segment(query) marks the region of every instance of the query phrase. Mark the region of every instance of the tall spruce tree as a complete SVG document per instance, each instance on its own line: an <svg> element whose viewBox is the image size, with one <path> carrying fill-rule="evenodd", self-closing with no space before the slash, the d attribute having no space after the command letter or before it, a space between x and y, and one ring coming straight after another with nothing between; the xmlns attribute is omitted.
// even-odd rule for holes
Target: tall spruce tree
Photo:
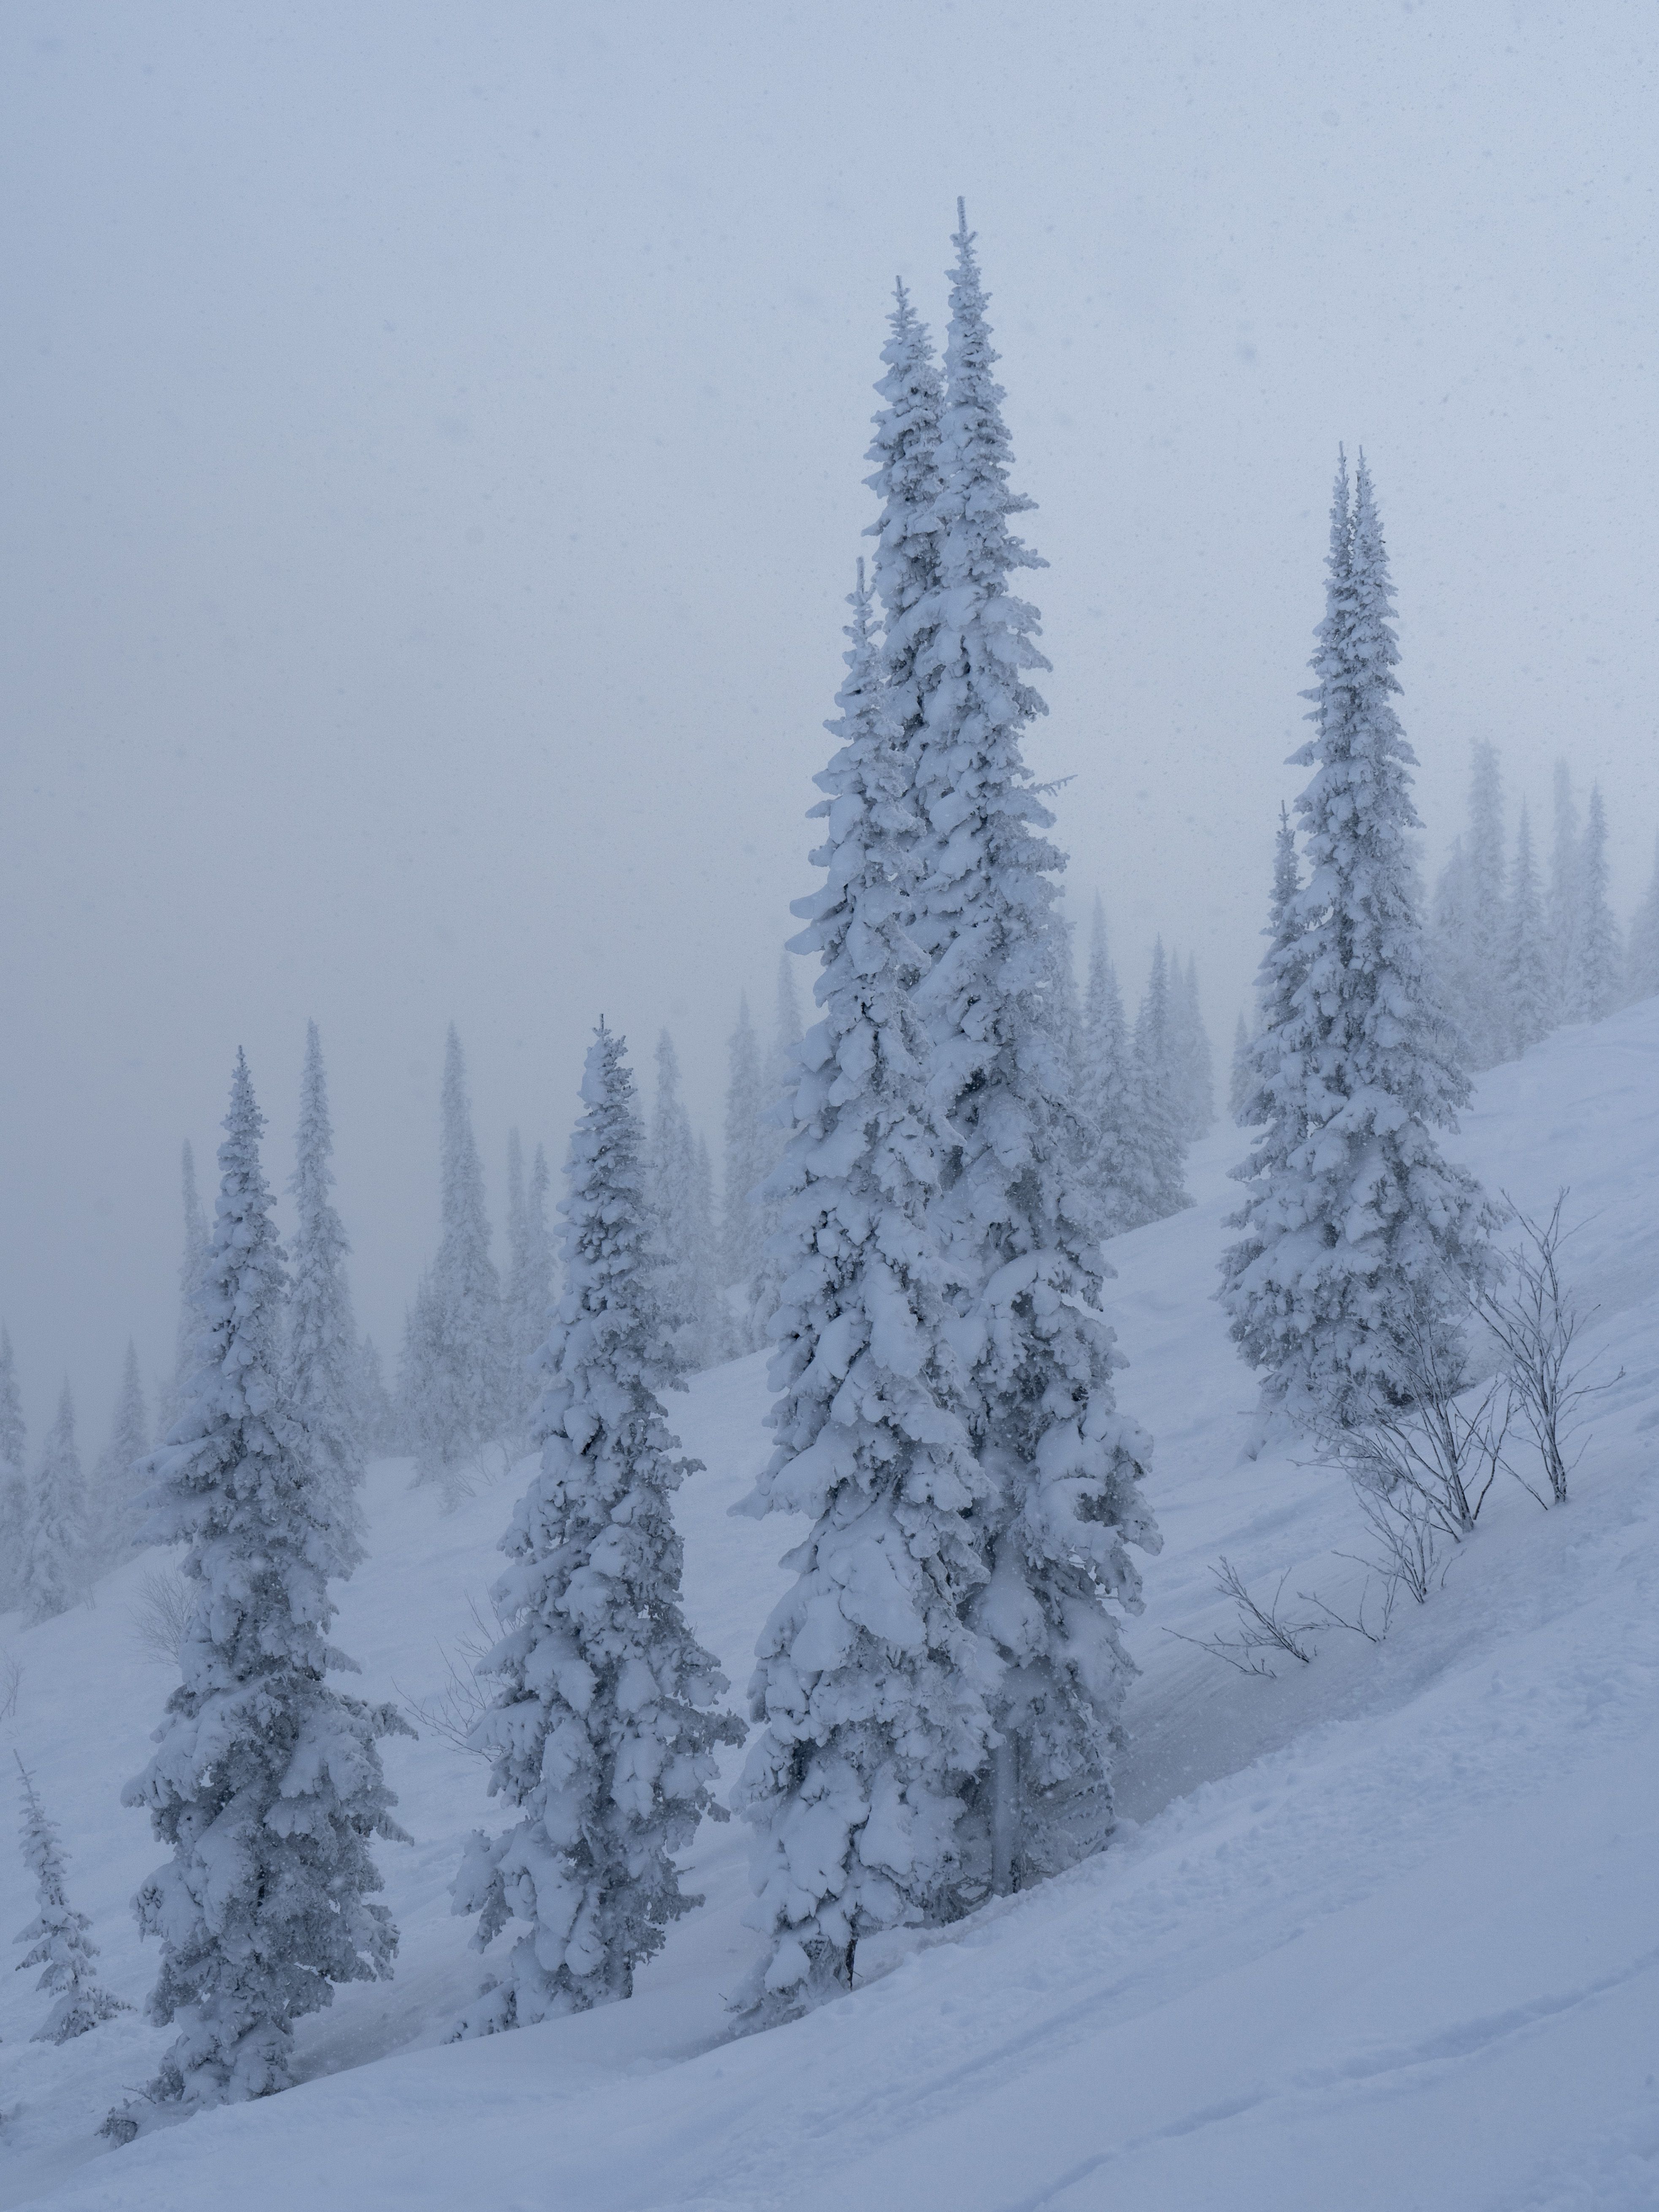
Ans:
<svg viewBox="0 0 1659 2212"><path fill-rule="evenodd" d="M1594 1021L1602 1019L1618 1003L1624 955L1610 901L1607 817L1600 786L1592 787L1580 852L1577 940L1577 978L1576 998L1582 1018Z"/></svg>
<svg viewBox="0 0 1659 2212"><path fill-rule="evenodd" d="M772 1164L772 1133L761 1119L768 1105L757 1042L745 995L740 996L738 1021L728 1044L728 1078L725 1113L720 1281L723 1301L734 1307L735 1350L751 1351L765 1340L754 1317L752 1291L763 1263L763 1226L758 1194Z"/></svg>
<svg viewBox="0 0 1659 2212"><path fill-rule="evenodd" d="M88 1500L82 1468L76 1443L73 1396L67 1379L64 1383L54 1422L48 1431L27 1494L21 1567L21 1599L31 1621L37 1623L66 1611L81 1593L90 1565Z"/></svg>
<svg viewBox="0 0 1659 2212"><path fill-rule="evenodd" d="M1626 997L1633 1002L1659 994L1659 840L1656 841L1655 864L1644 896L1632 922L1626 949ZM3 1460L3 1449L0 1447L0 1460Z"/></svg>
<svg viewBox="0 0 1659 2212"><path fill-rule="evenodd" d="M22 1602L21 1567L27 1511L28 1488L26 1470L27 1432L16 1377L14 1350L8 1330L0 1326L0 1610L9 1610Z"/></svg>
<svg viewBox="0 0 1659 2212"><path fill-rule="evenodd" d="M1248 1197L1234 1223L1246 1232L1224 1258L1221 1296L1243 1356L1263 1372L1263 1406L1316 1430L1362 1420L1374 1403L1408 1396L1413 1385L1408 1346L1419 1330L1452 1336L1464 1286L1484 1272L1492 1215L1472 1177L1443 1160L1433 1132L1451 1128L1469 1088L1428 976L1407 842L1417 824L1408 777L1415 759L1393 708L1397 656L1386 554L1369 476L1362 458L1351 501L1346 465L1339 471L1333 511L1327 606L1312 665L1315 736L1292 759L1316 772L1298 799L1310 870L1286 915L1288 1004L1277 992L1257 1051L1266 1115L1252 1113L1265 1132L1241 1170Z"/></svg>
<svg viewBox="0 0 1659 2212"><path fill-rule="evenodd" d="M682 1546L672 1517L674 1490L700 1463L680 1458L659 1394L681 1379L653 1280L658 1272L642 1181L641 1133L623 1040L601 1025L587 1055L563 1201L566 1288L543 1359L547 1385L537 1417L543 1462L501 1544L512 1563L492 1595L506 1632L480 1668L503 1686L475 1729L473 1742L491 1758L491 1790L520 1808L523 1818L494 1839L475 1834L455 1884L455 1910L479 1914L479 1948L515 1917L528 1927L458 2033L471 2036L517 2027L631 1995L635 1969L661 1947L668 1923L701 1900L684 1893L673 1856L689 1845L704 1814L726 1817L711 1796L716 1743L742 1741L741 1723L712 1710L726 1681L687 1628L680 1605Z"/></svg>
<svg viewBox="0 0 1659 2212"><path fill-rule="evenodd" d="M1162 1219L1193 1204L1184 1182L1186 1145L1180 1103L1181 1074L1167 957L1160 937L1155 943L1147 988L1138 1012L1133 1036L1136 1143L1141 1163L1138 1182L1146 1194L1143 1221Z"/></svg>
<svg viewBox="0 0 1659 2212"><path fill-rule="evenodd" d="M180 1644L181 1685L171 1695L149 1766L122 1790L123 1803L149 1808L154 1832L173 1855L142 1887L134 1903L142 1934L160 1938L162 1958L148 2015L179 2032L148 2092L108 2115L105 2130L123 2142L161 2118L266 2094L291 2084L294 2021L331 2002L335 1984L389 1975L398 1939L386 1908L369 1900L382 1884L368 1846L373 1836L407 1840L392 1820L376 1740L410 1729L391 1705L372 1706L333 1690L327 1675L352 1663L326 1641L336 1607L328 1584L358 1559L357 1534L289 1395L282 1349L284 1273L258 1149L264 1124L240 1053L226 1121L216 1227L197 1291L199 1357L192 1401L149 1465L156 1534L187 1547L181 1565L192 1607Z"/></svg>
<svg viewBox="0 0 1659 2212"><path fill-rule="evenodd" d="M136 1346L129 1340L108 1443L95 1466L89 1512L94 1556L101 1563L112 1562L128 1555L143 1543L142 1515L137 1501L143 1484L137 1469L150 1449L146 1410Z"/></svg>
<svg viewBox="0 0 1659 2212"><path fill-rule="evenodd" d="M333 1200L332 1131L318 1025L310 1021L302 1068L300 1115L295 1140L295 1168L289 1186L296 1213L288 1308L286 1393L291 1411L307 1429L318 1471L333 1490L337 1517L349 1522L360 1517L365 1454L359 1419L359 1345L344 1263L350 1247Z"/></svg>
<svg viewBox="0 0 1659 2212"><path fill-rule="evenodd" d="M1111 1826L1111 1749L1129 1668L1112 1607L1139 1605L1139 1578L1126 1546L1158 1541L1139 1486L1148 1440L1115 1409L1111 1374L1121 1361L1099 1308L1103 1267L1068 1071L1044 1001L1055 969L1050 934L1059 854L1042 835L1052 823L1022 755L1023 729L1044 705L1027 678L1047 664L1035 642L1038 615L1008 589L1012 570L1038 564L1009 526L1031 502L1008 486L1009 451L978 264L959 202L933 525L935 576L909 615L921 721L902 727L921 827L912 852L914 935L932 963L914 994L930 1039L929 1101L946 1150L933 1215L963 1303L964 1340L971 1340L971 1440L991 1491L973 1510L988 1582L969 1612L1002 1669L993 1702L999 1741L971 1804L985 1838L992 1887L1003 1893L1099 1845Z"/></svg>
<svg viewBox="0 0 1659 2212"><path fill-rule="evenodd" d="M31 1947L18 1965L20 1971L38 1966L42 1969L35 1988L52 1993L56 2002L31 2040L62 2044L131 2008L102 1987L94 1964L99 1947L91 1941L88 1917L70 1905L66 1893L65 1857L56 1825L46 1814L32 1778L19 1755L15 1756L23 1790L21 1840L23 1857L35 1881L37 1914L15 1939Z"/></svg>
<svg viewBox="0 0 1659 2212"><path fill-rule="evenodd" d="M808 925L793 948L820 954L819 1018L804 1048L791 1140L773 1185L783 1207L784 1298L774 1326L775 1449L750 1510L804 1513L811 1532L787 1559L798 1578L762 1631L750 1701L762 1728L735 1801L754 1826L752 1919L769 1940L768 1957L738 2002L759 2022L789 2016L851 1984L857 1942L880 1929L950 1917L985 1872L983 1853L962 1836L965 1798L988 1766L993 1735L985 1654L963 1612L988 1575L970 1515L989 1495L969 1435L964 1376L951 1346L950 1285L930 1218L941 1146L925 1092L929 1045L909 994L926 963L904 926L906 854L918 827L907 796L908 768L885 707L861 562L830 763L817 777L827 838L811 860L828 872L823 887L793 908Z"/></svg>
<svg viewBox="0 0 1659 2212"><path fill-rule="evenodd" d="M1522 802L1506 908L1501 995L1508 1022L1507 1055L1519 1057L1549 1032L1552 1003L1543 903L1533 848L1528 809Z"/></svg>

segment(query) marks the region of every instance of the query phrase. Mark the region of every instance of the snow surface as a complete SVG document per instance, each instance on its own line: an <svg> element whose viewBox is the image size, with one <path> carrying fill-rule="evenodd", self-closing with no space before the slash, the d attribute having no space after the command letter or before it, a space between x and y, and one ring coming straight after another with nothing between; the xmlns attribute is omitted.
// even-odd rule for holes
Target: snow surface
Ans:
<svg viewBox="0 0 1659 2212"><path fill-rule="evenodd" d="M1254 1395L1211 1297L1238 1134L1229 1128L1194 1156L1192 1211L1115 1241L1109 1303L1130 1359L1121 1401L1158 1439L1150 1490L1167 1546L1147 1566L1116 1841L1100 1858L939 1936L860 1948L867 1984L799 2023L732 2042L720 2002L754 1958L740 1824L705 1826L688 1864L708 1904L678 1926L627 2004L466 2045L442 2040L482 1971L447 1895L465 1833L505 1818L485 1797L483 1763L432 1737L386 1747L412 1847L380 1850L404 1947L393 1984L349 1988L298 2034L303 2086L111 2150L92 2131L112 2101L152 2073L166 2036L128 2016L59 2049L27 2041L44 2014L30 1974L0 1978L0 2202L152 2212L202 2207L700 2212L949 2207L964 2212L1381 2208L1626 2212L1659 2203L1659 1009L1650 1001L1593 1029L1573 1029L1482 1079L1455 1153L1530 1210L1571 1184L1571 1270L1589 1300L1607 1381L1571 1504L1547 1514L1508 1484L1425 1608L1405 1607L1382 1648L1331 1630L1311 1666L1251 1680L1170 1637L1226 1625L1207 1569L1223 1553L1251 1581L1353 1600L1360 1532L1340 1480L1287 1449L1243 1459ZM143 1764L171 1676L141 1650L131 1616L153 1554L100 1582L94 1604L30 1630L5 1616L0 1639L25 1670L3 1749L21 1748L68 1846L70 1900L91 1917L109 1987L137 2002L154 1976L127 1899L161 1854L117 1791ZM367 1695L431 1692L494 1572L516 1479L497 1480L449 1513L391 1462L369 1478L370 1558L345 1592L338 1640L362 1660ZM690 1620L741 1688L790 1529L726 1516L765 1455L763 1356L702 1376L672 1408L686 1446L708 1464L681 1492ZM0 1838L0 1933L33 1917L27 1871Z"/></svg>

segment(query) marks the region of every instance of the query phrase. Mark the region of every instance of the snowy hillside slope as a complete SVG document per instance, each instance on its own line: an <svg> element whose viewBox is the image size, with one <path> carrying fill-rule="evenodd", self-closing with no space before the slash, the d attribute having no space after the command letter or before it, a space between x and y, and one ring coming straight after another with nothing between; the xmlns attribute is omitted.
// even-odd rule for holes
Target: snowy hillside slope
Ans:
<svg viewBox="0 0 1659 2212"><path fill-rule="evenodd" d="M46 2008L21 1974L0 1978L0 2203L86 2208L580 2208L580 2212L757 2212L775 2207L1078 2212L1128 2202L1171 2212L1370 2206L1627 2212L1659 2203L1659 1009L1652 1001L1485 1077L1457 1149L1486 1182L1534 1209L1571 1184L1571 1273L1599 1310L1590 1339L1608 1381L1571 1504L1547 1514L1509 1484L1425 1608L1404 1607L1385 1646L1329 1631L1312 1666L1249 1680L1175 1638L1225 1624L1208 1568L1223 1553L1252 1582L1355 1598L1360 1532L1340 1480L1283 1450L1244 1459L1253 1393L1211 1297L1237 1133L1225 1130L1194 1159L1192 1211L1115 1243L1110 1307L1131 1363L1121 1396L1158 1439L1151 1491L1167 1540L1146 1570L1117 1840L1101 1858L939 1936L870 1956L868 1984L797 2025L730 2043L720 2001L750 1959L741 1833L706 1827L691 1860L708 1905L678 1926L628 2005L465 2046L441 2039L482 1971L446 1895L465 1833L495 1820L480 1763L436 1739L387 1747L412 1846L380 1853L404 1942L395 1982L349 1990L301 2033L304 2086L109 2152L90 2133L119 2088L148 2077L162 2038L130 2018L58 2051L25 2040ZM132 1634L142 1561L100 1584L95 1605L33 1630L0 1621L25 1680L4 1745L21 1749L71 1850L71 1898L92 1917L112 1987L137 2000L152 1977L125 1901L157 1856L143 1819L118 1805L170 1682ZM339 1632L374 1694L429 1693L493 1573L511 1476L447 1515L391 1462L371 1476L371 1557L347 1592ZM763 1360L757 1357L702 1377L673 1410L687 1445L708 1464L684 1490L689 1617L742 1690L755 1631L777 1591L790 1527L727 1517L765 1451ZM22 1926L33 1909L20 1861L0 1838L0 1931Z"/></svg>

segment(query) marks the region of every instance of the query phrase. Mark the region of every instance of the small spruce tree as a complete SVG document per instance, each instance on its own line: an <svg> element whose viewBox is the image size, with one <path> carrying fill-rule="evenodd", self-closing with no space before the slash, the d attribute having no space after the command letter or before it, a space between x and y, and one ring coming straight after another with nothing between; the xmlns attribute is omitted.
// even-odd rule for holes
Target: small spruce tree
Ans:
<svg viewBox="0 0 1659 2212"><path fill-rule="evenodd" d="M359 1346L344 1261L350 1247L331 1196L333 1137L318 1025L308 1022L295 1145L295 1169L289 1185L296 1216L288 1305L286 1395L295 1417L306 1425L319 1474L333 1489L339 1518L354 1520L362 1515L360 1495L364 1473L364 1442L359 1422Z"/></svg>
<svg viewBox="0 0 1659 2212"><path fill-rule="evenodd" d="M515 1917L527 1927L458 2034L493 2033L630 1996L635 1968L661 1947L668 1923L701 1900L684 1894L672 1854L687 1848L703 1815L726 1817L711 1796L716 1743L742 1740L741 1723L711 1709L726 1681L685 1626L680 1602L682 1545L672 1522L672 1492L698 1463L680 1458L659 1394L680 1380L658 1297L641 1162L641 1131L623 1040L601 1026L587 1056L563 1202L566 1289L543 1360L547 1386L537 1416L543 1461L501 1545L512 1563L492 1595L506 1632L480 1669L502 1685L472 1737L491 1759L491 1790L520 1808L522 1818L498 1838L475 1835L455 1883L455 1911L479 1915L476 1942L482 1949Z"/></svg>
<svg viewBox="0 0 1659 2212"><path fill-rule="evenodd" d="M416 1332L406 1337L409 1422L418 1480L434 1482L450 1499L465 1490L488 1443L501 1434L506 1420L506 1358L500 1281L490 1252L483 1169L473 1133L464 1055L453 1024L447 1032L441 1106L441 1234Z"/></svg>
<svg viewBox="0 0 1659 2212"><path fill-rule="evenodd" d="M1097 896L1092 913L1089 963L1080 1028L1081 1080L1078 1103L1090 1126L1093 1142L1092 1193L1102 1233L1109 1237L1152 1218L1155 1187L1139 1123L1137 1075L1116 972L1110 956L1103 903Z"/></svg>
<svg viewBox="0 0 1659 2212"><path fill-rule="evenodd" d="M1583 1019L1602 1020L1618 1001L1624 961L1619 931L1610 902L1607 817L1600 785L1592 787L1580 853L1579 902L1577 936L1577 1000Z"/></svg>
<svg viewBox="0 0 1659 2212"><path fill-rule="evenodd" d="M1136 1146L1140 1159L1139 1184L1146 1193L1145 1221L1165 1218L1193 1204L1184 1182L1186 1146L1180 1102L1181 1083L1167 960L1161 938L1155 944L1147 989L1137 1015L1134 1034Z"/></svg>
<svg viewBox="0 0 1659 2212"><path fill-rule="evenodd" d="M538 1145L526 1185L519 1131L508 1133L508 1273L504 1295L505 1326L509 1353L508 1370L514 1436L527 1437L541 1388L534 1366L541 1346L544 1344L552 1297L552 1248L547 1214L549 1177L544 1150Z"/></svg>
<svg viewBox="0 0 1659 2212"><path fill-rule="evenodd" d="M72 1908L67 1899L64 1852L56 1826L46 1815L29 1771L15 1754L22 1784L21 1850L36 1885L37 1914L15 1940L31 1947L18 1965L19 1972L39 1966L42 1970L35 1986L53 1995L56 2001L32 2040L62 2044L131 2008L102 1987L93 1963L99 1948L91 1940L88 1916Z"/></svg>
<svg viewBox="0 0 1659 2212"><path fill-rule="evenodd" d="M122 1379L115 1406L110 1438L95 1467L90 1513L93 1555L100 1562L113 1562L127 1556L143 1544L142 1513L138 1502L143 1483L137 1469L149 1450L148 1422L136 1346L130 1340L126 1351Z"/></svg>
<svg viewBox="0 0 1659 2212"><path fill-rule="evenodd" d="M289 1394L282 1350L284 1273L258 1151L263 1127L245 1060L239 1054L225 1127L216 1224L197 1291L201 1353L191 1403L149 1463L156 1535L187 1546L181 1566L192 1610L180 1644L181 1685L170 1696L150 1765L122 1791L124 1803L149 1808L154 1832L172 1856L141 1887L134 1905L142 1934L159 1937L162 1958L148 2015L179 2032L147 2094L109 2114L105 2130L123 2142L161 2118L270 2094L291 2084L294 2021L331 2002L335 1984L389 1976L398 1940L386 1908L370 1900L382 1883L368 1848L373 1836L407 1840L392 1820L376 1740L410 1731L394 1709L342 1696L326 1677L351 1662L325 1640L336 1609L328 1583L357 1562L357 1533Z"/></svg>
<svg viewBox="0 0 1659 2212"><path fill-rule="evenodd" d="M1553 834L1547 901L1547 936L1553 1000L1552 1026L1586 1018L1580 996L1582 973L1578 939L1582 917L1582 849L1577 812L1567 763L1561 760L1555 767Z"/></svg>
<svg viewBox="0 0 1659 2212"><path fill-rule="evenodd" d="M28 1488L26 1470L27 1431L16 1378L14 1351L8 1330L0 1327L0 1608L8 1610L22 1602L21 1565L27 1516Z"/></svg>
<svg viewBox="0 0 1659 2212"><path fill-rule="evenodd" d="M1549 1032L1552 1001L1543 903L1534 853L1528 811L1523 801L1521 811L1506 911L1501 998L1508 1019L1507 1052L1510 1056L1520 1056Z"/></svg>
<svg viewBox="0 0 1659 2212"><path fill-rule="evenodd" d="M769 1171L775 1148L762 1118L767 1104L757 1042L745 995L740 997L737 1025L730 1039L724 1130L725 1151L720 1250L720 1282L723 1302L734 1308L735 1350L750 1352L764 1340L753 1315L752 1288L763 1264L759 1189Z"/></svg>
<svg viewBox="0 0 1659 2212"><path fill-rule="evenodd" d="M1647 889L1631 925L1626 950L1626 997L1634 1002L1659 994L1659 841L1656 842L1655 865Z"/></svg>
<svg viewBox="0 0 1659 2212"><path fill-rule="evenodd" d="M712 1365L726 1355L726 1317L718 1297L712 1212L712 1175L681 1097L678 1057L671 1036L663 1030L656 1050L657 1087L649 1155L649 1195L663 1261L661 1296L676 1330L677 1352L689 1370L696 1371Z"/></svg>
<svg viewBox="0 0 1659 2212"><path fill-rule="evenodd" d="M21 1572L22 1601L31 1620L36 1623L66 1611L80 1595L89 1559L87 1491L76 1439L75 1408L68 1380L64 1382L55 1421L47 1433L27 1498Z"/></svg>

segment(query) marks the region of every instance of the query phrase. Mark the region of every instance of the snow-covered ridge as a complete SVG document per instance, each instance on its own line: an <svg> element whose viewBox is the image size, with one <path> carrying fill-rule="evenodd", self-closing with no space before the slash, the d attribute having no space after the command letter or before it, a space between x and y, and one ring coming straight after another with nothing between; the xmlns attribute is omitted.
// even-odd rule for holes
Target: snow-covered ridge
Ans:
<svg viewBox="0 0 1659 2212"><path fill-rule="evenodd" d="M1120 1401L1158 1440L1151 1493L1167 1543L1147 1567L1116 1841L1074 1873L868 1967L868 1983L799 2023L732 2043L721 2001L752 1961L742 1835L705 1826L689 1866L708 1903L678 1926L628 2003L470 2045L443 2042L482 1972L447 1893L467 1832L501 1824L481 1764L434 1737L387 1747L410 1847L380 1850L404 1945L394 1983L350 1988L299 2032L305 2084L110 2152L92 2134L104 2111L153 2071L164 2035L127 2016L60 2049L29 2042L44 2002L21 1973L0 1983L0 2204L191 2208L568 2206L588 2212L758 2212L758 2207L1224 2207L1645 2208L1659 2193L1659 1001L1589 1028L1572 1030L1482 1079L1455 1153L1530 1211L1570 1184L1571 1256L1607 1382L1571 1504L1547 1514L1509 1485L1427 1607L1405 1607L1381 1650L1331 1631L1312 1666L1266 1683L1231 1675L1164 1630L1203 1633L1223 1619L1209 1564L1351 1600L1360 1533L1340 1480L1285 1451L1243 1460L1254 1394L1212 1297L1236 1133L1193 1155L1194 1209L1116 1241L1109 1303L1130 1363ZM118 1782L142 1766L170 1679L141 1653L131 1615L152 1558L105 1579L94 1602L33 1629L0 1622L24 1677L4 1749L21 1749L69 1850L69 1894L91 1920L110 1988L136 2002L153 1978L126 1902L159 1855L143 1816L119 1808ZM390 1462L370 1475L368 1559L344 1590L338 1640L362 1662L364 1695L427 1695L490 1578L517 1480L483 1489L447 1516ZM681 1491L688 1620L741 1686L756 1631L778 1592L787 1527L727 1516L765 1455L763 1359L755 1356L702 1377L670 1410L705 1471ZM34 1911L21 1859L0 1849L0 1914L21 1929Z"/></svg>

